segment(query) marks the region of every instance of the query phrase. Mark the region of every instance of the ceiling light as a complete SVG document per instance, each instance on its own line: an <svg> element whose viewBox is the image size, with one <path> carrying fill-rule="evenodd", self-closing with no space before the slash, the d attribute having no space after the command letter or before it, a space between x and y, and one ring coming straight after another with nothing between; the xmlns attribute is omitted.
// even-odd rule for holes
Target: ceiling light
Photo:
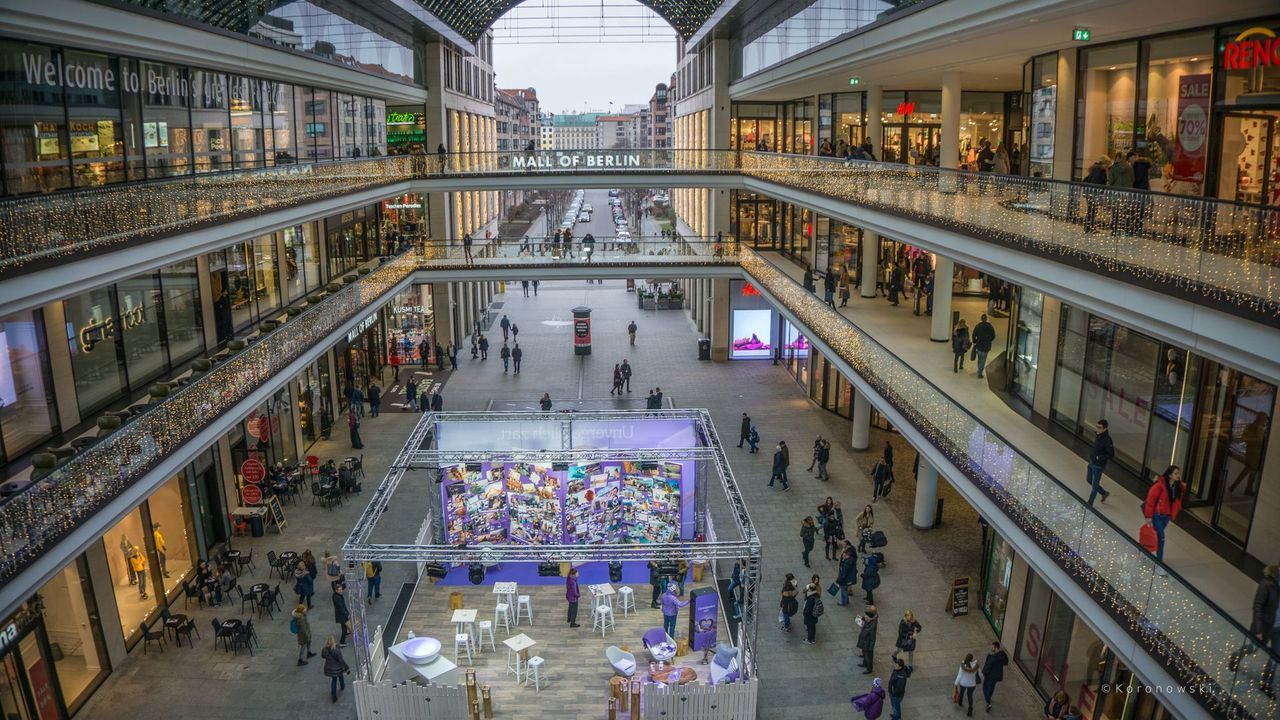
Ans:
<svg viewBox="0 0 1280 720"><path fill-rule="evenodd" d="M1113 71L1117 69L1117 67L1115 66L1111 66L1107 69Z"/></svg>
<svg viewBox="0 0 1280 720"><path fill-rule="evenodd" d="M1199 61L1200 58L1198 57L1193 57L1189 59L1191 60L1189 61L1194 62Z"/></svg>

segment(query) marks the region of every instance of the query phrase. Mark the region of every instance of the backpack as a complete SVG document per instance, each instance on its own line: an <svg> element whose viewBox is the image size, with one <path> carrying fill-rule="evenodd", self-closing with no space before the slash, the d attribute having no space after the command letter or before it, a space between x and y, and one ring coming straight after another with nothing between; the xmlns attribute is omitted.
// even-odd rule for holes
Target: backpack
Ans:
<svg viewBox="0 0 1280 720"><path fill-rule="evenodd" d="M300 631L300 627L297 618L293 617L290 622L289 628L291 633L297 635Z"/></svg>
<svg viewBox="0 0 1280 720"><path fill-rule="evenodd" d="M816 618L821 617L824 613L824 608L822 600L820 596L816 596L812 615Z"/></svg>
<svg viewBox="0 0 1280 720"><path fill-rule="evenodd" d="M331 576L341 576L341 568L337 562L331 562L327 567L327 574Z"/></svg>

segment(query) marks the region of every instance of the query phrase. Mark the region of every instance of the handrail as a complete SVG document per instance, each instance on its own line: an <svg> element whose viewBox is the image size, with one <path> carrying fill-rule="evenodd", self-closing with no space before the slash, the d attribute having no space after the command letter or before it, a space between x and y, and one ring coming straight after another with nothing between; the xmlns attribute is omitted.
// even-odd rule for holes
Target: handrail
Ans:
<svg viewBox="0 0 1280 720"><path fill-rule="evenodd" d="M158 462L195 436L348 320L367 310L368 306L410 275L419 265L419 258L409 253L395 257L294 317L148 409L0 506L0 583L7 584L48 549L146 475Z"/></svg>
<svg viewBox="0 0 1280 720"><path fill-rule="evenodd" d="M745 274L782 304L872 386L1014 522L1153 657L1216 717L1275 718L1279 707L1252 682L1250 674L1278 656L1176 573L1157 574L1164 566L1139 547L1131 536L1084 502L1063 483L1025 455L907 363L756 252L745 248L740 257ZM1237 670L1230 669L1233 656L1241 658Z"/></svg>

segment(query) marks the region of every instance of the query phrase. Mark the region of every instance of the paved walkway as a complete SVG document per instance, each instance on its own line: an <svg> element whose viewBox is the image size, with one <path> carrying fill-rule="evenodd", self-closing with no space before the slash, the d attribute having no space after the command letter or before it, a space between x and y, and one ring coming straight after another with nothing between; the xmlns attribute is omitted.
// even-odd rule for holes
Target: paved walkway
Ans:
<svg viewBox="0 0 1280 720"><path fill-rule="evenodd" d="M742 411L749 412L761 430L764 448L786 438L796 458L790 492L768 487L769 453L754 455L730 446L728 455L764 546L759 635L761 689L759 718L848 717L848 698L870 686L857 667L855 616L862 604L840 607L828 596L815 647L802 644L802 626L783 634L776 623L777 594L786 571L802 579L817 571L824 587L833 580L837 566L815 551L810 571L800 562L799 521L829 495L841 502L850 518L870 492L866 470L891 434L873 430L872 452L859 454L848 450L849 422L812 405L783 369L766 361L697 362L696 335L686 313L677 311L639 312L622 281L542 283L537 297L524 298L518 282L508 282L502 311L519 324L524 358L521 376L503 372L496 353L485 363L463 356L444 388L446 410L481 410L493 404L534 402L546 391L561 406L583 399L609 405L609 389L613 364L628 357L635 369L630 400L659 385L674 406L709 408L723 439L733 442ZM260 622L263 646L256 656L233 657L213 648L207 632L195 649L169 647L165 654L136 652L105 682L81 716L135 720L195 716L238 717L250 714L275 718L353 717L350 691L336 706L329 702L320 663L298 668L287 616ZM899 444L899 488L878 510L877 524L889 536L888 565L875 597L883 619L875 661L876 676L887 677L897 618L913 608L924 627L903 712L907 719L949 716L949 692L964 652L981 654L995 635L980 612L953 620L942 611L950 581L958 574L977 576L981 544L975 515L953 494L944 528L925 533L910 529L912 456ZM236 541L237 547L280 550L337 549L366 501L362 497L332 512L309 506L290 507L286 535ZM368 488L382 476L416 417L392 410L363 424ZM1035 717L1041 702L1021 673L1011 667L990 717L1017 719ZM820 433L834 440L830 483L821 483L803 471L811 439ZM573 356L569 309L582 303L593 308L593 355ZM421 505L394 501L379 526L409 532L421 522ZM383 582L384 599L370 609L371 624L384 622L407 569L388 565ZM329 590L319 589L312 618L318 646L333 626ZM545 694L544 713L574 710L573 717L606 717L603 705L596 716L578 706L550 707L557 694ZM323 458L345 456L348 446L343 436L314 449ZM211 617L239 617L238 607L229 612L193 611L199 625L207 628ZM564 658L546 668L549 682L566 681ZM637 346L629 348L624 328L633 318L639 326ZM497 706L498 717L519 717L528 707ZM491 337L499 348L501 333L496 327ZM560 611L547 607L543 616L556 617ZM255 580L269 572L261 562ZM615 635L599 649L623 639Z"/></svg>

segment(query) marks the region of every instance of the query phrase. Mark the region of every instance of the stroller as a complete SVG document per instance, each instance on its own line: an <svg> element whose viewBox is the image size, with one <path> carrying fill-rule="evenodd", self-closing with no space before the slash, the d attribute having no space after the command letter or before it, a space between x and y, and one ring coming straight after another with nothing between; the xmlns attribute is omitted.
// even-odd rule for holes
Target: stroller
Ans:
<svg viewBox="0 0 1280 720"><path fill-rule="evenodd" d="M874 549L886 547L887 543L887 539L883 531L876 531L864 530L863 535L863 539L866 545ZM887 565L884 553L880 552L871 552L870 555L876 559L877 565L880 569L884 569Z"/></svg>

